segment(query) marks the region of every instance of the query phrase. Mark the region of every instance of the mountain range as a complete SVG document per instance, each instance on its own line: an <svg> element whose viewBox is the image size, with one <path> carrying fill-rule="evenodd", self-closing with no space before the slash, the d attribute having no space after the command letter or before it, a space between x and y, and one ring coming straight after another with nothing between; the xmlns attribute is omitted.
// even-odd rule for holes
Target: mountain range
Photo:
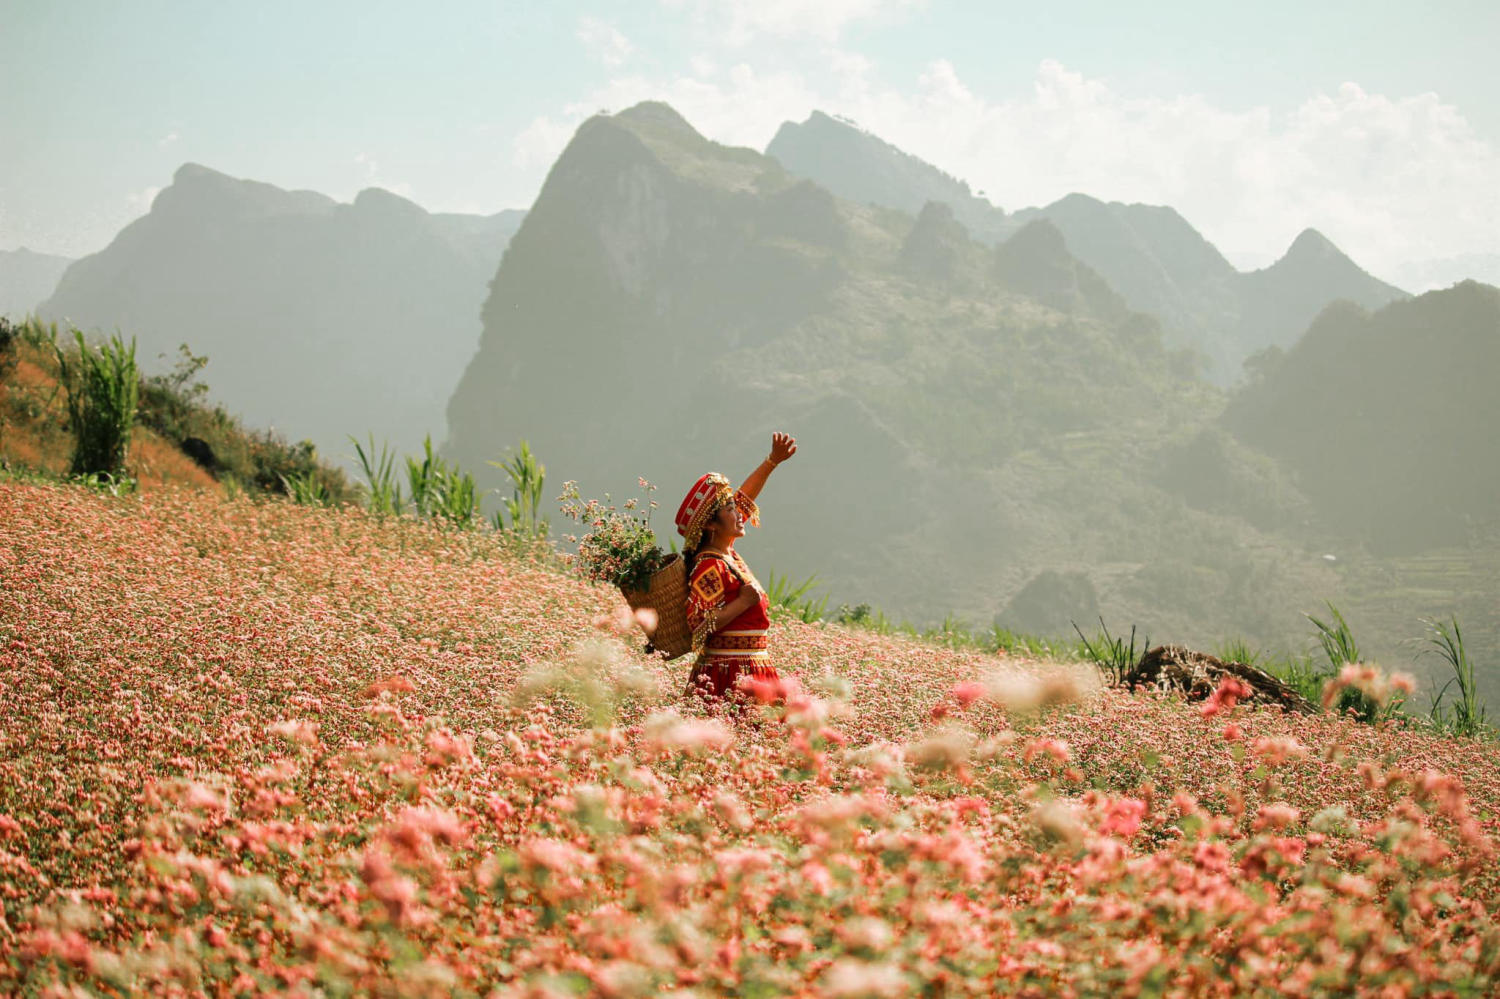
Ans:
<svg viewBox="0 0 1500 999"><path fill-rule="evenodd" d="M482 343L450 402L448 453L473 469L524 437L560 478L578 480L586 493L622 495L641 474L671 491L712 467L733 474L754 466L772 428L794 429L804 449L767 492L768 530L753 542L761 558L783 573L816 574L839 596L929 615L951 610L988 620L1033 576L1049 568L1087 566L1106 611L1201 635L1222 608L1237 606L1242 629L1284 610L1236 598L1225 565L1242 563L1246 580L1258 569L1248 550L1285 550L1286 543L1234 517L1196 511L1138 470L1156 445L1219 412L1222 396L1196 378L1189 358L1164 346L1156 319L1131 310L1097 273L1073 256L1051 220L1034 220L997 248L973 241L948 207L928 204L916 218L891 208L842 200L758 152L711 143L666 105L647 104L585 122L556 163L499 269L485 310ZM1273 605L1304 595L1318 565L1258 568L1286 585L1265 588Z"/></svg>
<svg viewBox="0 0 1500 999"><path fill-rule="evenodd" d="M1280 260L1261 271L1241 272L1171 207L1104 202L1084 194L1071 194L1047 206L1008 212L971 193L967 185L846 121L816 111L804 122L783 124L765 151L790 170L851 201L885 205L915 215L926 201L944 201L975 239L993 245L1004 241L1029 222L1045 218L1061 232L1071 253L1100 274L1131 308L1160 318L1168 344L1191 349L1202 355L1206 375L1218 385L1233 385L1241 376L1244 359L1266 348L1291 346L1326 303L1341 298L1372 309L1404 297L1405 293L1367 274L1322 235L1310 229L1300 234Z"/></svg>
<svg viewBox="0 0 1500 999"><path fill-rule="evenodd" d="M158 195L147 214L128 225L106 249L71 265L39 313L86 329L117 330L138 340L138 357L147 369L170 366L180 344L210 359L204 375L216 400L253 426L274 427L292 440L309 439L328 456L353 452L345 436L372 437L404 451L417 450L425 434L444 439L443 404L476 346L485 288L524 212L508 211L487 217L435 214L384 190L367 188L348 205L309 191L287 191L187 163Z"/></svg>
<svg viewBox="0 0 1500 999"><path fill-rule="evenodd" d="M24 248L11 251L0 251L0 316L18 320L33 312L42 301L51 295L72 260L65 257L34 252Z"/></svg>

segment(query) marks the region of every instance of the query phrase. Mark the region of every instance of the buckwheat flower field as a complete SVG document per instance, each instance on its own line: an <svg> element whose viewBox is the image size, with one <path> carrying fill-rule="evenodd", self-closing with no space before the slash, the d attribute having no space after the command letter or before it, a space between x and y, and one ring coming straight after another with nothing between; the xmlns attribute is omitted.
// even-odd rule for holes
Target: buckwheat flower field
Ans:
<svg viewBox="0 0 1500 999"><path fill-rule="evenodd" d="M61 486L0 481L0 992L43 995L914 996L961 995L1490 995L1500 989L1499 750L1495 744L1237 706L1232 683L1206 704L1103 688L1088 670L959 652L830 626L779 624L772 634L786 705L726 717L680 699L687 666L648 658L620 598L509 553L493 535L447 531L403 520L167 490L121 500Z"/></svg>

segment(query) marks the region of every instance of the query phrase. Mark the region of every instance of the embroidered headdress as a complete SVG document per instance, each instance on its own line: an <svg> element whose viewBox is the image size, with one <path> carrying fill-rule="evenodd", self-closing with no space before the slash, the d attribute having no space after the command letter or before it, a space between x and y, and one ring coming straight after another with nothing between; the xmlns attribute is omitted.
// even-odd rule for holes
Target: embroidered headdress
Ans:
<svg viewBox="0 0 1500 999"><path fill-rule="evenodd" d="M684 539L685 547L691 549L697 547L705 527L723 503L734 501L734 490L728 479L721 474L712 472L701 476L690 490L678 510L675 519L677 531Z"/></svg>

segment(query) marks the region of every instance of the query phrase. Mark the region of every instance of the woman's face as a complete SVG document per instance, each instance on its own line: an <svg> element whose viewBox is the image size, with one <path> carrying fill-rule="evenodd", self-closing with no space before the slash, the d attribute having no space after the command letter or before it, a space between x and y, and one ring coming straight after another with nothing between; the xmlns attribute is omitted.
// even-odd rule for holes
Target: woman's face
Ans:
<svg viewBox="0 0 1500 999"><path fill-rule="evenodd" d="M745 535L742 519L735 504L729 501L720 506L714 517L710 522L713 534L713 540L720 545L729 545L736 539Z"/></svg>

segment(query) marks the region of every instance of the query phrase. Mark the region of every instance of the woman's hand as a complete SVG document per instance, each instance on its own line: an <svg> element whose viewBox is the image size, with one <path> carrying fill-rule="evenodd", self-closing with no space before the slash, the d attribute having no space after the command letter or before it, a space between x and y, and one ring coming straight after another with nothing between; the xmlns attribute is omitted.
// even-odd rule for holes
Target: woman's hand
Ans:
<svg viewBox="0 0 1500 999"><path fill-rule="evenodd" d="M771 473L777 465L797 452L796 440L786 433L774 432L772 436L771 454L749 475L741 486L739 490L752 500L757 498Z"/></svg>
<svg viewBox="0 0 1500 999"><path fill-rule="evenodd" d="M772 443L769 459L773 465L778 465L796 453L797 447L795 439L786 433L774 432L772 436Z"/></svg>

